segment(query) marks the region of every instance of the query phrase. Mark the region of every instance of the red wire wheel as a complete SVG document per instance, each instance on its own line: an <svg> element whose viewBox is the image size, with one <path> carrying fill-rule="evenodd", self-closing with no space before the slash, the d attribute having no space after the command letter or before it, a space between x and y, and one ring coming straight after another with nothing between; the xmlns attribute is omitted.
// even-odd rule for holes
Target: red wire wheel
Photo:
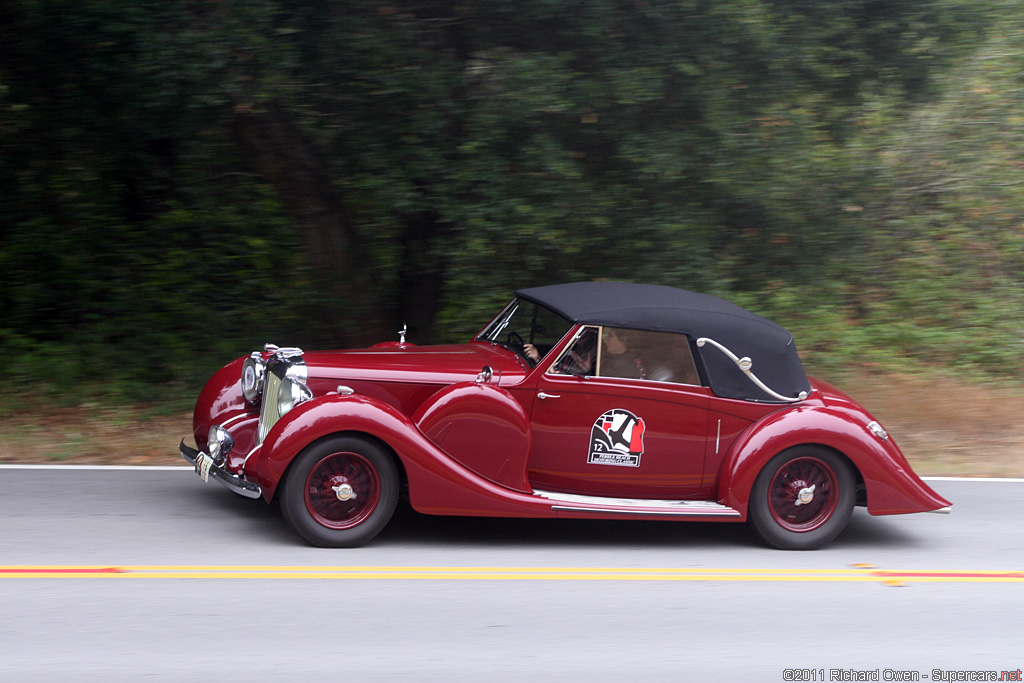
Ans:
<svg viewBox="0 0 1024 683"><path fill-rule="evenodd" d="M330 529L348 529L358 525L367 519L376 507L380 498L380 481L376 470L368 460L357 452L340 452L325 456L314 465L307 476L304 491L305 504L310 514L317 522Z"/></svg>
<svg viewBox="0 0 1024 683"><path fill-rule="evenodd" d="M856 474L848 459L836 452L819 446L808 445L791 448L778 454L766 464L758 475L751 491L748 515L752 527L768 544L781 549L807 550L820 547L834 539L848 524L856 498Z"/></svg>
<svg viewBox="0 0 1024 683"><path fill-rule="evenodd" d="M838 484L835 473L824 461L814 457L800 457L787 462L774 474L767 491L769 508L775 521L786 530L801 533L817 529L828 520L835 511L838 498Z"/></svg>
<svg viewBox="0 0 1024 683"><path fill-rule="evenodd" d="M379 533L389 522L396 507L400 485L399 471L394 455L378 441L358 435L335 435L315 442L307 447L293 460L279 489L282 513L289 525L311 544L323 547L354 547L365 544Z"/></svg>

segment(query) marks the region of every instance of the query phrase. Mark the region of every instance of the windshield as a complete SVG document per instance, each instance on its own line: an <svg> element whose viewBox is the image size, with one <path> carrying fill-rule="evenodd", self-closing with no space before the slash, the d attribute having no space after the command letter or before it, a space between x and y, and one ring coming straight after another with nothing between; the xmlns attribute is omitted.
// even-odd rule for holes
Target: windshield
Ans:
<svg viewBox="0 0 1024 683"><path fill-rule="evenodd" d="M526 345L531 345L537 350L539 357L543 358L571 327L571 321L537 304L516 298L511 301L503 310L475 339L495 343L505 346L533 363L527 354Z"/></svg>

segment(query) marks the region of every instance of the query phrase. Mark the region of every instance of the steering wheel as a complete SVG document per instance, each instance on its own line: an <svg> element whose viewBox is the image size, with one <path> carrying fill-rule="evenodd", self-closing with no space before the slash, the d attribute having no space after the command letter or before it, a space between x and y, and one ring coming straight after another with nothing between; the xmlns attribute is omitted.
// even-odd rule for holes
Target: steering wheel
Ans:
<svg viewBox="0 0 1024 683"><path fill-rule="evenodd" d="M510 331L507 336L508 345L510 349L521 355L525 355L525 341L520 334L514 331Z"/></svg>
<svg viewBox="0 0 1024 683"><path fill-rule="evenodd" d="M525 341L519 333L513 331L508 333L508 347L523 358L530 368L535 367L540 359L534 359L527 355Z"/></svg>

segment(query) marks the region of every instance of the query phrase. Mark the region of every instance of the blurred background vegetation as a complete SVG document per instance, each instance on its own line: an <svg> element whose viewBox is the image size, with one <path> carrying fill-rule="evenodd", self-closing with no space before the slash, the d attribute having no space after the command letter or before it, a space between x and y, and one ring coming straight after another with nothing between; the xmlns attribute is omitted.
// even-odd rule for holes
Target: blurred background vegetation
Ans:
<svg viewBox="0 0 1024 683"><path fill-rule="evenodd" d="M339 348L393 339L404 321L413 343L464 340L518 287L597 278L659 283L718 294L774 319L793 330L810 371L827 373L851 366L939 370L980 378L1020 378L1024 361L1024 5L1017 0L482 0L395 2L360 0L5 0L0 6L0 345L14 378L31 383L32 395L146 400L193 397L213 369L268 342Z"/></svg>

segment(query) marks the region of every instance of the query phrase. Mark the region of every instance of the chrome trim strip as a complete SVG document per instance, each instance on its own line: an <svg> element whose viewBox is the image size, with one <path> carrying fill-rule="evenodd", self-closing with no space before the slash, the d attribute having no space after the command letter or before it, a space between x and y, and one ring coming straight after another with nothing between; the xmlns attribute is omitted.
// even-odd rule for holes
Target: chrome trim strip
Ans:
<svg viewBox="0 0 1024 683"><path fill-rule="evenodd" d="M603 512L638 514L671 514L685 516L742 516L739 511L712 501L667 500L613 498L561 493L539 490L535 490L534 495L556 502L553 509L604 513ZM575 507L583 504L597 506L595 507ZM640 510L635 508L649 508L646 510ZM558 503L577 505L558 505Z"/></svg>
<svg viewBox="0 0 1024 683"><path fill-rule="evenodd" d="M696 340L697 347L703 347L706 343L710 343L721 351L735 363L739 369L751 379L761 390L780 401L792 403L803 400L808 396L808 392L802 392L796 397L787 397L776 392L768 387L752 373L752 361L749 357L739 358L733 352L723 345L710 338L703 337Z"/></svg>
<svg viewBox="0 0 1024 683"><path fill-rule="evenodd" d="M595 508L554 505L551 509L556 511L583 512L607 514L616 514L646 516L707 517L737 517L741 516L739 511L731 508L725 508L721 510L716 508L704 507L682 510L636 510L620 508Z"/></svg>
<svg viewBox="0 0 1024 683"><path fill-rule="evenodd" d="M252 455L262 448L262 444L258 444L246 455L241 466L240 470L242 475L244 476L246 468L248 461Z"/></svg>
<svg viewBox="0 0 1024 683"><path fill-rule="evenodd" d="M952 511L952 505L946 507L934 510L928 512L936 514L950 514Z"/></svg>
<svg viewBox="0 0 1024 683"><path fill-rule="evenodd" d="M233 474L217 464L212 464L209 470L209 475L230 490L244 497L255 499L261 497L263 491L259 485ZM194 467L198 474L198 461L201 454L198 450L186 446L183 439L179 445L179 451L183 459Z"/></svg>
<svg viewBox="0 0 1024 683"><path fill-rule="evenodd" d="M246 418L250 418L257 419L259 416L248 413L242 413L227 420L219 425L226 430L231 424L235 422Z"/></svg>

